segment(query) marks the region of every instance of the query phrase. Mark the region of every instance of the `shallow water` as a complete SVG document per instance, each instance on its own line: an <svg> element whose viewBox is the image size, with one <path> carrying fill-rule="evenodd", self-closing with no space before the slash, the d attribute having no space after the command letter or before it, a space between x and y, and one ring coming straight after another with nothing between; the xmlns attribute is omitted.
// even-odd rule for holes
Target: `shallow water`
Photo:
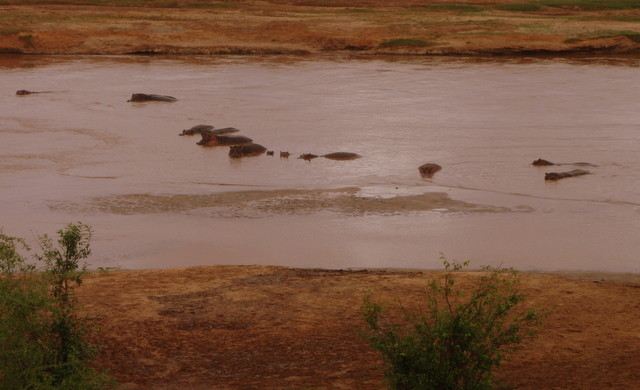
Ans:
<svg viewBox="0 0 640 390"><path fill-rule="evenodd" d="M183 57L40 57L0 56L1 107L0 130L0 224L8 234L22 236L53 232L69 222L82 221L94 227L92 265L131 268L177 267L204 264L268 264L335 268L362 267L440 268L439 254L471 261L472 265L501 264L527 270L593 270L640 272L640 112L637 108L640 59L526 59L405 58ZM218 128L231 126L276 152L274 157L265 156L230 161L227 149L196 146L199 136L177 136L184 128L207 123ZM549 183L544 181L544 172L572 170L573 166L533 167L530 162L538 158L559 162L589 161L592 174ZM298 160L301 153L324 154L337 151L356 152L364 157L352 161ZM178 102L127 103L134 91L177 96ZM430 161L444 166L431 180L421 178L416 167ZM16 89L54 92L16 97ZM278 151L290 151L290 159L279 159Z"/></svg>

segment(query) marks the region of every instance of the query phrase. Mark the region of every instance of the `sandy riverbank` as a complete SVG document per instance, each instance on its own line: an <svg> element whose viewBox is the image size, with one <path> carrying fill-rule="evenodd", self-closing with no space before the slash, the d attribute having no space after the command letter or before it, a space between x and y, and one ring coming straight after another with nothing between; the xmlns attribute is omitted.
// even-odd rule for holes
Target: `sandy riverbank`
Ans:
<svg viewBox="0 0 640 390"><path fill-rule="evenodd" d="M351 389L383 389L383 367L379 358L355 332L363 326L359 309L366 292L372 290L389 299L399 296L406 305L416 301L433 273L384 271L333 271L260 266L213 266L182 269L96 272L79 289L81 300L89 312L98 317L103 331L99 341L106 346L99 364L132 389L275 389L292 388ZM513 355L498 372L500 378L520 389L628 389L640 386L640 362L637 357L640 340L640 286L637 275L614 275L619 281L602 281L605 275L583 274L581 280L554 275L522 274L522 288L529 304L550 309L550 314L538 339ZM462 284L478 275L466 272L459 280Z"/></svg>
<svg viewBox="0 0 640 390"><path fill-rule="evenodd" d="M582 2L526 3L510 0L481 1L477 0L446 1L420 0L409 2L391 2L379 0L341 1L307 0L197 2L189 0L136 2L130 1L74 2L70 4L34 0L16 5L12 2L3 2L0 8L0 53L57 54L273 54L289 53L300 54L335 52L370 54L500 54L640 53L640 9L618 1L603 7L604 2L586 1Z"/></svg>

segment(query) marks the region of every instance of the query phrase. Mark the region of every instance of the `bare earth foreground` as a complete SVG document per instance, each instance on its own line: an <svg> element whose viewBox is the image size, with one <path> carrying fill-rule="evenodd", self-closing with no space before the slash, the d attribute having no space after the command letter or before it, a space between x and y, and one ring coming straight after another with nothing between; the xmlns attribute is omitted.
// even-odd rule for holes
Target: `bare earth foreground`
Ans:
<svg viewBox="0 0 640 390"><path fill-rule="evenodd" d="M396 296L407 306L419 301L430 278L437 276L438 272L406 272L383 270L353 271L298 269L263 266L211 266L186 269L94 272L79 289L82 303L90 314L97 317L103 331L97 340L105 346L98 365L109 370L127 389L384 389L382 360L356 332L364 326L360 312L363 296L371 290L375 296L390 302ZM526 273L521 275L521 289L527 296L526 304L549 309L550 314L538 339L513 354L499 370L498 377L518 389L640 389L640 275L630 275L583 275L579 278ZM480 274L468 272L459 275L459 285L466 285Z"/></svg>

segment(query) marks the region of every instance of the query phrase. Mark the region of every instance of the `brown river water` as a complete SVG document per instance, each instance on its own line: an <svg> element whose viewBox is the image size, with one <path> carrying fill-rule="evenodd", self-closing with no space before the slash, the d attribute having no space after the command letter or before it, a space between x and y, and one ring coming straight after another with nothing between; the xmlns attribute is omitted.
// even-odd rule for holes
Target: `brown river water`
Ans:
<svg viewBox="0 0 640 390"><path fill-rule="evenodd" d="M501 265L526 270L587 270L640 273L640 59L421 58L225 57L94 57L0 56L0 224L6 234L34 239L37 234L51 234L68 223L82 221L95 229L91 267L158 268L221 264L261 264L331 268L389 267L396 268L441 268L440 253L451 259L470 260L472 266ZM204 148L196 144L200 136L177 136L182 130L198 124L237 128L276 154L230 160L227 147ZM302 153L324 154L339 151L356 152L363 157L352 161L296 159ZM175 95L177 102L127 103L133 92ZM544 181L545 172L577 169L587 169L593 174L551 182ZM530 163L539 157L556 162L590 162L598 167L534 167ZM432 179L421 179L417 167L429 161L444 167ZM16 96L18 89L52 92ZM279 158L279 151L291 152L290 159Z"/></svg>

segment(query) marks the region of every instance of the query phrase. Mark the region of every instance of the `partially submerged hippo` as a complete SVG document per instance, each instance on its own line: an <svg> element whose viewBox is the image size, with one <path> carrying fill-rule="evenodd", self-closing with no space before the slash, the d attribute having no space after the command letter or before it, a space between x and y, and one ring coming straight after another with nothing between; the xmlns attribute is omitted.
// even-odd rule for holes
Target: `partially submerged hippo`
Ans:
<svg viewBox="0 0 640 390"><path fill-rule="evenodd" d="M321 157L334 160L351 160L356 159L362 157L356 153L346 152L336 152L323 155L319 155L307 153L299 156L298 159L303 159L309 161L316 158Z"/></svg>
<svg viewBox="0 0 640 390"><path fill-rule="evenodd" d="M222 146L237 145L244 144L252 142L251 138L245 136L233 135L219 135L214 133L214 131L206 131L201 133L202 139L196 144L204 146Z"/></svg>
<svg viewBox="0 0 640 390"><path fill-rule="evenodd" d="M423 178L429 178L434 177L432 176L443 168L439 165L434 163L426 163L418 167L420 173Z"/></svg>
<svg viewBox="0 0 640 390"><path fill-rule="evenodd" d="M175 97L164 95L151 94L137 93L133 93L130 100L127 102L142 102L153 101L174 102L178 100Z"/></svg>
<svg viewBox="0 0 640 390"><path fill-rule="evenodd" d="M570 171L566 172L555 173L557 172L546 173L545 176L545 180L552 181L556 181L565 178L586 175L591 173L591 172L580 169Z"/></svg>
<svg viewBox="0 0 640 390"><path fill-rule="evenodd" d="M280 151L280 157L283 158L288 158L290 155L291 154L287 151Z"/></svg>
<svg viewBox="0 0 640 390"><path fill-rule="evenodd" d="M328 159L337 160L353 160L361 157L361 156L355 153L347 152L333 152L335 153L326 154L321 157L323 157Z"/></svg>
<svg viewBox="0 0 640 390"><path fill-rule="evenodd" d="M240 130L230 127L212 130L215 128L209 125L196 125L189 129L182 130L181 136L188 135L203 134L201 133L207 132L215 135L219 135L237 132Z"/></svg>
<svg viewBox="0 0 640 390"><path fill-rule="evenodd" d="M238 158L252 156L257 156L263 154L267 150L264 146L250 142L245 144L231 146L229 152L229 157L234 158Z"/></svg>
<svg viewBox="0 0 640 390"><path fill-rule="evenodd" d="M35 94L44 93L51 93L54 91L36 91L22 90L18 90L17 92L16 90L16 95L22 96L23 95Z"/></svg>
<svg viewBox="0 0 640 390"><path fill-rule="evenodd" d="M318 157L320 156L313 154L307 153L299 156L298 159L303 159L307 161L309 161Z"/></svg>
<svg viewBox="0 0 640 390"><path fill-rule="evenodd" d="M202 125L196 125L192 127L189 129L184 129L180 135L182 136L185 135L190 135L201 134L201 133L206 131L210 131L214 129L214 127L210 125L206 125L200 124Z"/></svg>
<svg viewBox="0 0 640 390"><path fill-rule="evenodd" d="M541 159L539 158L532 163L532 165L537 166L551 166L555 165L557 166L564 165L585 166L593 167L597 167L598 166L590 163L583 162L569 163L554 163L547 160Z"/></svg>

